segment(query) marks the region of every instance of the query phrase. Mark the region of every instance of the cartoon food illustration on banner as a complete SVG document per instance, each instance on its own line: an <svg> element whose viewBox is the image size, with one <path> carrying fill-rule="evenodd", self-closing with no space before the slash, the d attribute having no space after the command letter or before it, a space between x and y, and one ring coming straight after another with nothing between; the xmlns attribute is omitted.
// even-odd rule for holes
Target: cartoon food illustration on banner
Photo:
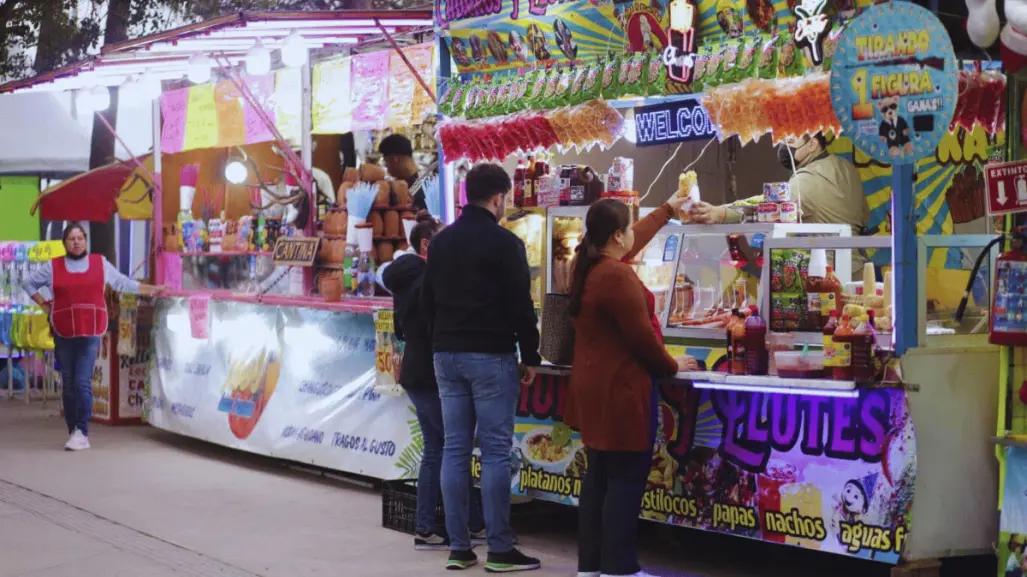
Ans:
<svg viewBox="0 0 1027 577"><path fill-rule="evenodd" d="M234 435L241 440L247 439L255 428L276 388L280 374L281 362L277 352L261 349L256 355L243 360L231 358L227 375L218 409L223 412L227 412L229 426Z"/></svg>

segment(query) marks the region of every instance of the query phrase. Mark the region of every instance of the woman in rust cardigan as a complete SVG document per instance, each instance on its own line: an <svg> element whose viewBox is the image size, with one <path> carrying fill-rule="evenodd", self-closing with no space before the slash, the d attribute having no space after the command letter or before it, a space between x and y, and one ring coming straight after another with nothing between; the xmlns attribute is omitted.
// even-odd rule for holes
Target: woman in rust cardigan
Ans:
<svg viewBox="0 0 1027 577"><path fill-rule="evenodd" d="M585 234L577 250L573 266L570 311L575 327L575 347L566 412L567 423L579 430L587 451L587 468L579 503L579 577L626 575L644 576L637 561L637 525L643 494L651 465L656 428L654 379L697 368L696 360L686 356L675 359L666 352L655 312L655 300L627 262L637 255L678 210L681 200L674 198L632 227L627 205L607 198L592 205L586 215Z"/></svg>

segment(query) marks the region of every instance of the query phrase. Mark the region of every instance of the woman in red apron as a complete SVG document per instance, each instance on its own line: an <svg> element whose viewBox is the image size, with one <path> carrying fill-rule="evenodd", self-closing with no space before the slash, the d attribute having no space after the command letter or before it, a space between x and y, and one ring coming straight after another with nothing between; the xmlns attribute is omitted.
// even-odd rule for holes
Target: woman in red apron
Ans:
<svg viewBox="0 0 1027 577"><path fill-rule="evenodd" d="M102 336L108 329L108 315L104 294L105 285L109 284L114 291L153 296L161 292L162 288L140 283L125 276L101 255L87 254L87 234L80 224L73 223L64 228L63 239L66 256L55 259L46 266L38 267L21 285L35 302L45 309L50 317L55 339L55 354L61 370L63 389L63 410L70 437L65 446L66 450L77 451L89 448L88 423L92 415L93 401L91 378ZM47 289L48 295L41 294L42 289Z"/></svg>

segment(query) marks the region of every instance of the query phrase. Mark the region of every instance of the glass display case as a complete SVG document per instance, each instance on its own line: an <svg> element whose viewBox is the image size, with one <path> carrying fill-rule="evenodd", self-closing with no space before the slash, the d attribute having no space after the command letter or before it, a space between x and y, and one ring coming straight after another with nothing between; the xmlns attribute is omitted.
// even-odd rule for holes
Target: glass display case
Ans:
<svg viewBox="0 0 1027 577"><path fill-rule="evenodd" d="M999 245L993 248L990 255L983 262L972 285L967 307L961 321L956 322L955 313L971 275L974 263L986 244L995 237L989 235L931 235L918 237L918 316L918 347L945 346L968 346L987 345L989 329L989 318L994 282L995 261L999 251Z"/></svg>
<svg viewBox="0 0 1027 577"><path fill-rule="evenodd" d="M518 209L507 209L502 225L510 230L524 242L526 249L528 263L531 271L532 279L531 291L534 302L537 309L541 308L546 287L546 269L543 265L546 245L546 208L532 208Z"/></svg>
<svg viewBox="0 0 1027 577"><path fill-rule="evenodd" d="M302 295L302 270L297 283L296 274L291 274L290 267L274 266L271 253L256 253L252 254L238 253L186 253L181 256L182 276L182 290L207 291L225 290L242 293L285 294Z"/></svg>
<svg viewBox="0 0 1027 577"><path fill-rule="evenodd" d="M887 236L849 237L770 238L764 245L764 258L768 264L761 273L761 285L770 288L760 297L760 309L771 333L790 334L789 343L797 345L808 344L823 345L823 328L829 319L831 310L858 315L874 313L880 345L887 346L891 339L893 289L889 270L891 261L891 238Z"/></svg>

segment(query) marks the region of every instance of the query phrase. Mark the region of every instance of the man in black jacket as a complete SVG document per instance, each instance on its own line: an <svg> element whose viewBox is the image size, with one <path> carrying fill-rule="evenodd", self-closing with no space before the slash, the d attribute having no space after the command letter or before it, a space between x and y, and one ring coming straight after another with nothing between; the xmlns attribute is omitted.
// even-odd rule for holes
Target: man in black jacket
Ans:
<svg viewBox="0 0 1027 577"><path fill-rule="evenodd" d="M510 467L515 409L519 394L519 383L530 384L536 377L533 368L541 364L536 316L530 290L530 273L523 241L498 224L511 183L509 175L497 164L484 164L473 167L466 177L467 204L457 221L436 235L430 245L422 292L422 302L433 331L434 361L445 422L445 440L442 479L447 528L451 542L449 569L463 569L477 563L468 532L468 493L473 438L476 424L482 461L481 486L489 550L486 569L497 573L539 569L539 560L526 556L514 548L514 535L510 525Z"/></svg>
<svg viewBox="0 0 1027 577"><path fill-rule="evenodd" d="M414 546L417 550L449 550L450 543L444 528L436 527L436 511L441 490L441 472L444 441L444 429L442 409L433 363L432 336L420 302L422 280L426 265L425 259L431 239L444 225L423 210L410 234L410 250L398 252L393 261L384 264L380 269L380 284L392 293L394 301L394 329L397 337L405 343L400 370L399 382L413 405L421 430L424 447L417 483L417 507ZM470 511L470 530L474 544L484 543L484 522L479 504L473 502Z"/></svg>

